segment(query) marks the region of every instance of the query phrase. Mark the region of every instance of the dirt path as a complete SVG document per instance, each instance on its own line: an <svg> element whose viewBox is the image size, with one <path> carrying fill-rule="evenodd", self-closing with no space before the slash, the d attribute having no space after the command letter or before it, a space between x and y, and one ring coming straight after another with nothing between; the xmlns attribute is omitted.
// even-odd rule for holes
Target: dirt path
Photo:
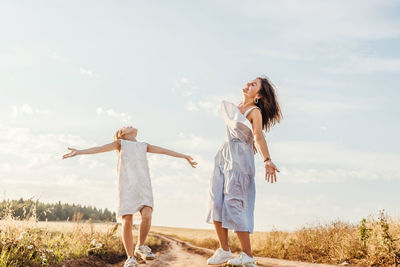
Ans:
<svg viewBox="0 0 400 267"><path fill-rule="evenodd" d="M208 266L206 263L207 258L213 254L212 250L195 246L187 242L177 239L159 234L155 234L155 236L165 241L168 245L165 249L157 253L156 254L156 259L148 262L139 264L140 267L148 266L155 267L196 267L201 267ZM258 257L256 258L257 266L268 267L307 267L327 267L334 266L336 265L318 264L312 264L308 263L285 260ZM122 267L124 262L112 265L108 267Z"/></svg>
<svg viewBox="0 0 400 267"><path fill-rule="evenodd" d="M207 255L204 254L201 250L199 251L189 247L185 242L164 236L163 235L155 234L155 236L167 242L164 249L159 252L155 253L155 260L147 261L146 263L142 262L139 262L139 267L169 267L167 266L174 267L203 266L206 266ZM124 261L117 264L109 265L107 267L123 267Z"/></svg>
<svg viewBox="0 0 400 267"><path fill-rule="evenodd" d="M139 262L139 267L201 267L208 266L206 263L207 258L213 254L212 250L195 246L187 242L160 234L154 234L156 237L161 239L163 244L159 251L155 253L155 260L144 262ZM110 259L101 259L93 257L77 260L70 260L63 263L60 267L81 267L85 266L114 267L123 267L125 260L125 256L120 255L118 256L110 257ZM315 264L277 259L256 257L257 266L264 267L327 267L334 266L336 265L319 264Z"/></svg>

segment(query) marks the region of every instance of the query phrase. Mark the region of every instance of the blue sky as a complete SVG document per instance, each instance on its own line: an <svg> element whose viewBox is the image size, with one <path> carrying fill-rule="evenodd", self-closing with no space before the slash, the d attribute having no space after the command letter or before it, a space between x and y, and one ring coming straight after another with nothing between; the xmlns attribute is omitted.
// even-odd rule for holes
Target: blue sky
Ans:
<svg viewBox="0 0 400 267"><path fill-rule="evenodd" d="M67 146L81 148L110 142L116 129L125 125L133 125L140 129L138 139L193 155L199 161L199 168L193 171L181 160L155 155L149 157L155 200L154 225L209 228L205 221L209 180L211 176L214 155L225 138L225 128L217 110L222 98L239 104L244 83L260 75L267 75L275 83L285 119L266 135L272 158L281 170L278 184L264 183L262 160L256 155L257 176L257 192L255 216L255 230L292 229L317 222L327 222L337 219L356 222L385 208L392 216L399 216L400 157L399 128L400 36L400 1L352 1L154 1L150 3L135 1L45 1L3 2L0 14L0 187L6 198L37 197L46 202L63 201L116 209L116 154L112 153L76 158L66 161L59 160Z"/></svg>

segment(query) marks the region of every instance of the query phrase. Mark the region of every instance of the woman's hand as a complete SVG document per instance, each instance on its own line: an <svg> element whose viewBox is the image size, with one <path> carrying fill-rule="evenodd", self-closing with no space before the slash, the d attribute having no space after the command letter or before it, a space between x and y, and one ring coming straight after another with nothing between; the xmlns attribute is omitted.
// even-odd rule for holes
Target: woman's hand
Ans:
<svg viewBox="0 0 400 267"><path fill-rule="evenodd" d="M78 150L73 148L69 148L68 146L68 150L72 151L71 152L64 155L63 154L63 159L66 159L67 158L76 156L78 154Z"/></svg>
<svg viewBox="0 0 400 267"><path fill-rule="evenodd" d="M195 162L193 158L191 156L187 155L184 156L186 157L184 157L192 167L192 168L196 168L197 162Z"/></svg>
<svg viewBox="0 0 400 267"><path fill-rule="evenodd" d="M276 172L280 172L275 165L271 160L267 160L265 163L265 167L266 173L265 180L272 183L277 181L276 176Z"/></svg>

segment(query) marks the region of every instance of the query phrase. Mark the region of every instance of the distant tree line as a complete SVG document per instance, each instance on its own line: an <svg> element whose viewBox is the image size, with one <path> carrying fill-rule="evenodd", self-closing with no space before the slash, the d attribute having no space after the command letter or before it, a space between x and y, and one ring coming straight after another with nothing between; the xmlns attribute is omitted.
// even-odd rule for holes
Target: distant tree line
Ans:
<svg viewBox="0 0 400 267"><path fill-rule="evenodd" d="M21 198L18 200L3 200L0 204L0 218L10 217L18 219L23 219L34 218L40 221L66 221L87 220L91 219L93 221L116 221L116 213L107 209L97 209L96 207L62 203L60 201L54 204L44 203L30 199L26 200Z"/></svg>

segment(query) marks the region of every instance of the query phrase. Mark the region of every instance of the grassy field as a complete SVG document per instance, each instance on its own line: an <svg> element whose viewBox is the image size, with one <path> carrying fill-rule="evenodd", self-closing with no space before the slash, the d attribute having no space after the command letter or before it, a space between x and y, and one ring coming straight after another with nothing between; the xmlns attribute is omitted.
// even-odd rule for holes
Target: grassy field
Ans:
<svg viewBox="0 0 400 267"><path fill-rule="evenodd" d="M286 232L277 230L269 232L255 232L251 237L253 251L256 256L260 256L317 263L321 263L340 264L346 262L357 265L364 266L394 266L400 263L400 220L394 220L389 217L382 211L377 217L371 217L364 219L357 225L342 222L338 221L323 225L316 225L302 228L292 232ZM219 247L215 233L211 230L205 230L159 227L153 227L153 231L159 233L182 239L198 246L214 249ZM230 248L235 252L240 251L240 244L235 234L230 231Z"/></svg>
<svg viewBox="0 0 400 267"><path fill-rule="evenodd" d="M66 260L84 258L90 255L102 258L102 257L115 258L117 262L122 260L126 257L120 237L120 227L115 223L66 222L37 222L34 220L19 221L11 219L0 220L0 267L11 266L62 266L62 262ZM161 245L161 241L150 236L147 243L154 248Z"/></svg>
<svg viewBox="0 0 400 267"><path fill-rule="evenodd" d="M251 236L253 249L256 256L260 256L319 263L339 264L345 262L362 266L386 266L398 264L400 259L400 220L393 220L382 212L379 216L366 218L357 225L340 222L333 222L329 224L304 227L292 232L275 231L267 232L256 232ZM120 237L120 226L115 223L94 223L77 221L73 222L38 222L33 219L21 221L10 218L0 219L0 266L60 266L63 261L73 259L84 258L90 255L100 257L115 257L121 262L124 258L124 251ZM190 229L153 226L152 232L174 237L190 242L198 246L215 249L219 246L214 231L210 230ZM230 232L230 247L235 252L240 251L239 243L235 235ZM160 240L150 235L148 243L155 251L162 245Z"/></svg>

